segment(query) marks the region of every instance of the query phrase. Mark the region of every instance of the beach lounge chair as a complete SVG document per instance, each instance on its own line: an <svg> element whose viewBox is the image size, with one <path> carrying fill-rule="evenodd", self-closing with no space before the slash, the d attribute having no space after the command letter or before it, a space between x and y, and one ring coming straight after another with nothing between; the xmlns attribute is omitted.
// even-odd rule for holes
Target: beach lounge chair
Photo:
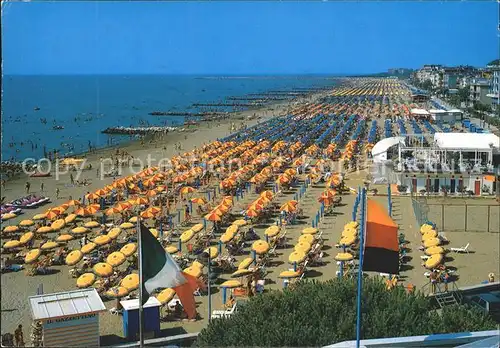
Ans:
<svg viewBox="0 0 500 348"><path fill-rule="evenodd" d="M468 244L465 247L453 248L450 249L451 251L459 253L467 253L467 254L469 253L469 249L470 243L466 243Z"/></svg>
<svg viewBox="0 0 500 348"><path fill-rule="evenodd" d="M234 303L231 309L225 310L213 310L211 317L212 319L217 318L228 317L232 315L236 310L236 303Z"/></svg>
<svg viewBox="0 0 500 348"><path fill-rule="evenodd" d="M312 265L322 265L324 264L323 255L324 257L324 252L320 252L313 255L310 261Z"/></svg>

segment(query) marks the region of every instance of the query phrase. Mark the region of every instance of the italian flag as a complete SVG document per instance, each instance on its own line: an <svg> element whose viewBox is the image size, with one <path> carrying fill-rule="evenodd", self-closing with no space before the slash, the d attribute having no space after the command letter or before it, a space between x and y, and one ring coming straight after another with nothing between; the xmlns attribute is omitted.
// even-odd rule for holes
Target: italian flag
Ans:
<svg viewBox="0 0 500 348"><path fill-rule="evenodd" d="M143 289L142 304L146 303L153 291L159 288L170 288L174 289L189 319L194 319L196 316L196 306L193 292L200 286L200 282L194 277L181 271L174 259L163 248L159 242L152 234L147 227L140 223L141 250L142 266L142 283Z"/></svg>

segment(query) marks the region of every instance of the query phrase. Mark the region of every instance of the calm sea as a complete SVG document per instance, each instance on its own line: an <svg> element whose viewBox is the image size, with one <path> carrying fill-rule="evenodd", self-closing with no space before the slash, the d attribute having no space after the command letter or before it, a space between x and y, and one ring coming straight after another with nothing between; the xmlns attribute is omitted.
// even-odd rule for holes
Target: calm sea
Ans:
<svg viewBox="0 0 500 348"><path fill-rule="evenodd" d="M197 112L201 110L190 108L192 103L223 101L225 97L242 95L279 89L284 90L298 87L325 86L334 84L335 80L325 77L286 76L272 77L232 77L228 78L185 76L110 76L4 76L3 81L2 116L2 160L22 160L30 157L39 158L43 156L44 148L48 151L59 150L62 154L80 153L87 150L89 143L93 146L102 147L109 145L109 136L101 133L105 128L114 126L163 125L178 125L184 122L183 117L151 116L147 113L154 111L182 111ZM130 140L129 136L113 136L113 144ZM53 126L63 126L63 130L54 130Z"/></svg>

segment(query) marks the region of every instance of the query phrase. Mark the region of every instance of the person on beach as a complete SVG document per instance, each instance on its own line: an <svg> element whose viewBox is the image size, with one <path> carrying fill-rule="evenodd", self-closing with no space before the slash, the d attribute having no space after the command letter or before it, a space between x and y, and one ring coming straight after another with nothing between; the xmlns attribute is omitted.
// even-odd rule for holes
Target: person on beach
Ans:
<svg viewBox="0 0 500 348"><path fill-rule="evenodd" d="M70 181L72 185L76 184L74 182L74 178L72 173L70 173Z"/></svg>
<svg viewBox="0 0 500 348"><path fill-rule="evenodd" d="M56 199L59 199L60 189L58 188L56 188Z"/></svg>
<svg viewBox="0 0 500 348"><path fill-rule="evenodd" d="M22 326L20 323L17 329L16 329L14 334L15 346L18 347L23 347L25 346L22 328Z"/></svg>
<svg viewBox="0 0 500 348"><path fill-rule="evenodd" d="M28 182L27 181L25 185L26 193L29 194L30 187L30 183Z"/></svg>
<svg viewBox="0 0 500 348"><path fill-rule="evenodd" d="M3 179L2 178L1 183L2 190L5 190L6 188L6 181L7 180Z"/></svg>
<svg viewBox="0 0 500 348"><path fill-rule="evenodd" d="M44 191L44 184L42 181L40 184L40 190L42 194Z"/></svg>

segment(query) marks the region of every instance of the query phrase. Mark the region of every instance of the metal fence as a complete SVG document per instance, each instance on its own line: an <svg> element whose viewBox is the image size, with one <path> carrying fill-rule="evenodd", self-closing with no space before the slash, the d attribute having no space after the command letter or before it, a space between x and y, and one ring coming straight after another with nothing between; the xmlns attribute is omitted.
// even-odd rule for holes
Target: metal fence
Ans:
<svg viewBox="0 0 500 348"><path fill-rule="evenodd" d="M427 221L431 221L437 224L440 230L451 232L455 231L468 232L481 232L500 233L500 205L496 204L478 203L472 204L452 202L447 203L435 202L425 197L419 197L413 196L412 199L413 210L418 223L421 225Z"/></svg>

